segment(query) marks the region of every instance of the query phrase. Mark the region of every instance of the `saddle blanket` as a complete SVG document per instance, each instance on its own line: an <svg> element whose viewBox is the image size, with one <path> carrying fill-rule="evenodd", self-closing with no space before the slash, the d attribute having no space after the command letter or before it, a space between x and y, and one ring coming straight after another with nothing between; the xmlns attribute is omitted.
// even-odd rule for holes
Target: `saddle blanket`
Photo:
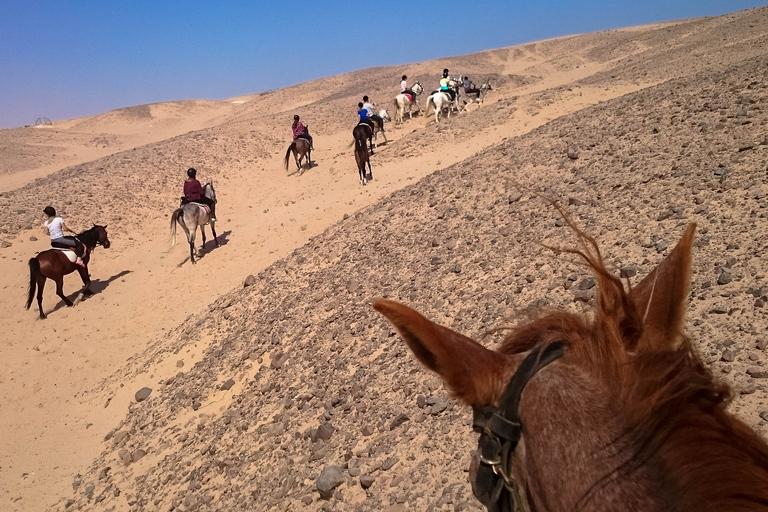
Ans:
<svg viewBox="0 0 768 512"><path fill-rule="evenodd" d="M408 100L409 102L413 102L414 100L412 95L408 94L404 94Z"/></svg>
<svg viewBox="0 0 768 512"><path fill-rule="evenodd" d="M206 214L210 215L210 208L208 205L200 203L196 203L198 207L204 210Z"/></svg>
<svg viewBox="0 0 768 512"><path fill-rule="evenodd" d="M71 263L75 263L77 259L77 254L73 251L74 250L61 248L51 247L51 249L60 251L61 252L68 258Z"/></svg>

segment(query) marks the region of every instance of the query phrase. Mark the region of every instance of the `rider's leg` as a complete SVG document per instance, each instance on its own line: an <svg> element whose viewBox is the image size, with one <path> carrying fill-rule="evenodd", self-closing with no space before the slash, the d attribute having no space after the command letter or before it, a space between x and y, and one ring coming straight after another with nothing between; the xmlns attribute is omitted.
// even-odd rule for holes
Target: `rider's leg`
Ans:
<svg viewBox="0 0 768 512"><path fill-rule="evenodd" d="M203 196L197 202L208 205L210 209L210 212L211 220L215 222L217 220L215 212L215 202L211 199L207 197Z"/></svg>
<svg viewBox="0 0 768 512"><path fill-rule="evenodd" d="M71 249L76 254L77 258L75 264L84 268L84 264L81 258L84 255L85 251L84 245L73 237L69 236L65 236L51 241L51 247Z"/></svg>

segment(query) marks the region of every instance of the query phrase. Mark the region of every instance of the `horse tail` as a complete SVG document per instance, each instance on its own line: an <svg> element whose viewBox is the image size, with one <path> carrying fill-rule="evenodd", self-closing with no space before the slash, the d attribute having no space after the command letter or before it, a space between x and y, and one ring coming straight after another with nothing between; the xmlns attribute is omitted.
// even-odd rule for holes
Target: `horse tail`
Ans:
<svg viewBox="0 0 768 512"><path fill-rule="evenodd" d="M293 143L289 146L284 159L284 167L287 172L288 169L288 163L290 154L293 149L294 153L296 150L296 142L291 142Z"/></svg>
<svg viewBox="0 0 768 512"><path fill-rule="evenodd" d="M178 208L172 213L171 218L171 223L170 227L171 229L172 243L172 247L176 242L176 226L177 222L184 224L183 215L183 208Z"/></svg>
<svg viewBox="0 0 768 512"><path fill-rule="evenodd" d="M36 288L37 278L40 273L40 264L38 258L32 258L29 260L30 276L30 280L28 292L28 297L25 306L26 309L29 309L33 300L35 294Z"/></svg>
<svg viewBox="0 0 768 512"><path fill-rule="evenodd" d="M424 114L425 116L429 115L429 112L430 104L434 110L436 108L434 104L434 95L432 95L428 97L427 103L425 107L425 111Z"/></svg>

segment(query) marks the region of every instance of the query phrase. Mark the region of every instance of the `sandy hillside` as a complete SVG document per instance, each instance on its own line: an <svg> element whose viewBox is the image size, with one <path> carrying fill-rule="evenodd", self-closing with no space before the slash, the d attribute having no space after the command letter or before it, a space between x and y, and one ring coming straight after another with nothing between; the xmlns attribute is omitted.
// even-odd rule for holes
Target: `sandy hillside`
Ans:
<svg viewBox="0 0 768 512"><path fill-rule="evenodd" d="M594 291L581 268L544 251L536 242L568 244L568 235L552 210L531 194L534 189L561 199L581 225L597 236L613 268L633 267L639 280L665 255L690 221L699 222L688 330L708 364L737 390L732 409L765 436L768 412L764 362L768 270L762 256L768 239L765 219L768 90L764 87L768 57L768 8L723 16L570 37L401 67L368 69L224 102L180 102L133 107L46 127L0 130L1 174L15 185L0 193L0 265L7 336L0 345L0 507L4 510L478 510L464 474L473 440L470 412L450 399L438 381L419 368L395 333L368 305L377 296L409 302L430 317L475 338L531 305L584 309ZM361 189L349 145L355 103L366 93L383 107L390 103L402 73L434 85L442 68L494 83L484 105L439 124L419 116L388 132L390 140L372 158L375 181ZM39 231L41 207L53 203L74 227L108 224L112 248L97 249L90 267L96 295L73 308L62 308L49 283L44 304L49 320L23 309L30 257L48 245ZM168 216L177 203L185 169L192 165L217 186L219 249L209 240L207 254L192 267L185 245L168 249ZM317 166L302 173L281 169L293 113L301 113L315 137ZM344 481L326 502L314 488L319 473L329 465L343 466ZM145 386L153 389L150 399L136 404L133 393ZM74 297L79 279L69 275L64 289ZM375 478L367 491L359 486L361 473Z"/></svg>

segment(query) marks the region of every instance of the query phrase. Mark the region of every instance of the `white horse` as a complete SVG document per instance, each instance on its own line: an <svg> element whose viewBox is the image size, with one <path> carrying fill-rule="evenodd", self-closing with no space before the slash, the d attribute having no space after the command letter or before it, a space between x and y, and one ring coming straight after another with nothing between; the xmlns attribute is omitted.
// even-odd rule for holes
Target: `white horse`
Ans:
<svg viewBox="0 0 768 512"><path fill-rule="evenodd" d="M412 119L412 107L415 102L418 109L417 112L421 112L421 107L416 96L409 100L409 95L401 93L394 98L394 103L396 111L395 122L396 125L404 122L403 118L406 105L408 108L409 118ZM423 92L423 88L417 80L411 89L418 97Z"/></svg>
<svg viewBox="0 0 768 512"><path fill-rule="evenodd" d="M376 141L377 139L377 135L380 131L384 139L385 143L389 143L388 142L385 131L382 123L382 126L378 126L374 128L373 133L373 140ZM383 109L378 112L378 116L385 122L391 122L391 118L387 109ZM376 142L374 142L374 146L377 146Z"/></svg>
<svg viewBox="0 0 768 512"><path fill-rule="evenodd" d="M469 105L473 103L477 103L482 104L484 100L484 96L488 93L486 92L493 90L490 81L486 80L481 86L477 93L465 94L465 103L461 111L462 112L466 110Z"/></svg>
<svg viewBox="0 0 768 512"><path fill-rule="evenodd" d="M425 116L430 114L430 107L434 108L436 123L439 123L440 116L444 110L447 110L447 117L450 118L453 102L449 94L441 91L437 91L429 96L427 102L424 113Z"/></svg>
<svg viewBox="0 0 768 512"><path fill-rule="evenodd" d="M176 226L177 222L181 226L185 233L190 247L190 259L193 265L196 263L195 256L195 240L197 228L199 225L202 236L202 246L198 254L202 254L205 249L206 240L205 225L210 224L216 246L220 246L215 229L215 223L205 206L199 203L192 202L188 202L174 211L171 216L171 227L172 245L176 244ZM216 194L212 183L206 183L203 187L204 195L216 203Z"/></svg>

